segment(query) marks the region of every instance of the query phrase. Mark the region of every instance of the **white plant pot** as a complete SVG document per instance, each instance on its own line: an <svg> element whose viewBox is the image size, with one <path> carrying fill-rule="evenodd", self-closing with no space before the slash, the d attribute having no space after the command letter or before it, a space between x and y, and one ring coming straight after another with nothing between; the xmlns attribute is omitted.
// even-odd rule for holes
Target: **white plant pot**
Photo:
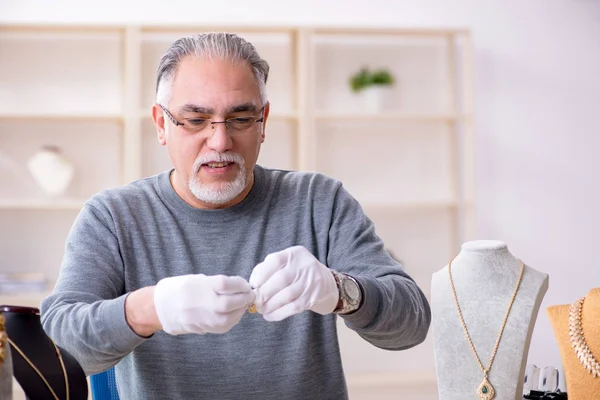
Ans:
<svg viewBox="0 0 600 400"><path fill-rule="evenodd" d="M362 90L362 94L364 103L365 112L370 113L377 113L383 111L386 105L390 98L390 93L392 89L388 86L375 85L366 88Z"/></svg>
<svg viewBox="0 0 600 400"><path fill-rule="evenodd" d="M28 168L35 181L47 195L55 196L63 194L71 182L74 174L74 166L62 155L61 150L54 146L44 146L34 154L34 155L28 162Z"/></svg>

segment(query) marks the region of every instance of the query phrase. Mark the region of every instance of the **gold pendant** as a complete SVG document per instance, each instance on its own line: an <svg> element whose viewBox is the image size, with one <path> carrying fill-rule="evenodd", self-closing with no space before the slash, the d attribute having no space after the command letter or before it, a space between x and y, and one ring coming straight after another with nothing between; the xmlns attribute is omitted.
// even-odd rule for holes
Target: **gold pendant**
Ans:
<svg viewBox="0 0 600 400"><path fill-rule="evenodd" d="M249 313L255 313L257 312L256 307L253 303L252 306L251 304L248 310Z"/></svg>
<svg viewBox="0 0 600 400"><path fill-rule="evenodd" d="M478 398L484 400L490 400L494 398L495 396L495 390L494 388L489 381L486 373L482 382L479 386L476 393Z"/></svg>

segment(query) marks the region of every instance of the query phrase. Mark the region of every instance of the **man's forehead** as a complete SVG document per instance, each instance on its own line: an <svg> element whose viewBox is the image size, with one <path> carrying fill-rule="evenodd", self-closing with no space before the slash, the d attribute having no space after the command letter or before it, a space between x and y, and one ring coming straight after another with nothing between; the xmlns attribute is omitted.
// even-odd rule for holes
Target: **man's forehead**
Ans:
<svg viewBox="0 0 600 400"><path fill-rule="evenodd" d="M260 96L260 89L252 70L248 64L242 61L234 63L225 60L217 59L203 59L193 56L189 56L183 59L175 73L171 83L172 87L172 95L176 96L181 95L187 96L191 93L199 94L203 92L210 93L240 92L248 95L240 103L247 103L253 100L256 96Z"/></svg>
<svg viewBox="0 0 600 400"><path fill-rule="evenodd" d="M219 75L228 75L233 73L238 74L241 76L246 75L247 78L253 78L252 69L248 63L244 61L235 61L218 58L206 58L190 55L183 58L180 62L176 71L176 76L182 74L189 75L193 77L203 77Z"/></svg>

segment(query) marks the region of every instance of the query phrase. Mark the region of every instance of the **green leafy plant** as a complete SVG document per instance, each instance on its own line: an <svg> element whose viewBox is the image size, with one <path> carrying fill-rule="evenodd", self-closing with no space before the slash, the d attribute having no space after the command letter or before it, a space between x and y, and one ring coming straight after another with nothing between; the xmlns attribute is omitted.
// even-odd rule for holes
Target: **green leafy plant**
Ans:
<svg viewBox="0 0 600 400"><path fill-rule="evenodd" d="M395 82L393 75L386 69L380 69L372 70L366 67L364 67L350 77L350 87L353 92L359 92L371 86L377 85L386 86L392 86Z"/></svg>

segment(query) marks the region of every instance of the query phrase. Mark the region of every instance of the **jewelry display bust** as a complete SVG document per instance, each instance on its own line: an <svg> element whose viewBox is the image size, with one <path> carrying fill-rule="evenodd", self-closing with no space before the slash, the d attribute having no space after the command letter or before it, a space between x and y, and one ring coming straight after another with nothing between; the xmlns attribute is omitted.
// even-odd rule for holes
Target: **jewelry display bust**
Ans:
<svg viewBox="0 0 600 400"><path fill-rule="evenodd" d="M552 325L559 348L565 374L567 397L579 400L597 400L600 396L600 376L594 373L600 360L600 288L592 288L583 299L577 299L570 304L562 305L555 305L548 307L546 311ZM579 359L576 350L580 350L581 359ZM581 329L569 329L580 326ZM586 345L590 353L584 350ZM579 314L579 305L581 305L581 313Z"/></svg>
<svg viewBox="0 0 600 400"><path fill-rule="evenodd" d="M444 400L484 399L507 400L521 400L523 395L523 380L532 333L542 300L549 287L549 276L526 265L511 253L504 241L478 240L464 243L459 254L442 269L433 274L431 291L432 327L439 399ZM469 342L460 315L461 315L473 347ZM488 369L487 374L483 372L477 357L484 369Z"/></svg>
<svg viewBox="0 0 600 400"><path fill-rule="evenodd" d="M6 330L11 351L14 376L26 395L28 399L86 400L88 396L88 389L86 377L83 370L74 357L62 349L58 348L46 334L41 325L39 309L28 307L1 305L0 311L5 318Z"/></svg>

